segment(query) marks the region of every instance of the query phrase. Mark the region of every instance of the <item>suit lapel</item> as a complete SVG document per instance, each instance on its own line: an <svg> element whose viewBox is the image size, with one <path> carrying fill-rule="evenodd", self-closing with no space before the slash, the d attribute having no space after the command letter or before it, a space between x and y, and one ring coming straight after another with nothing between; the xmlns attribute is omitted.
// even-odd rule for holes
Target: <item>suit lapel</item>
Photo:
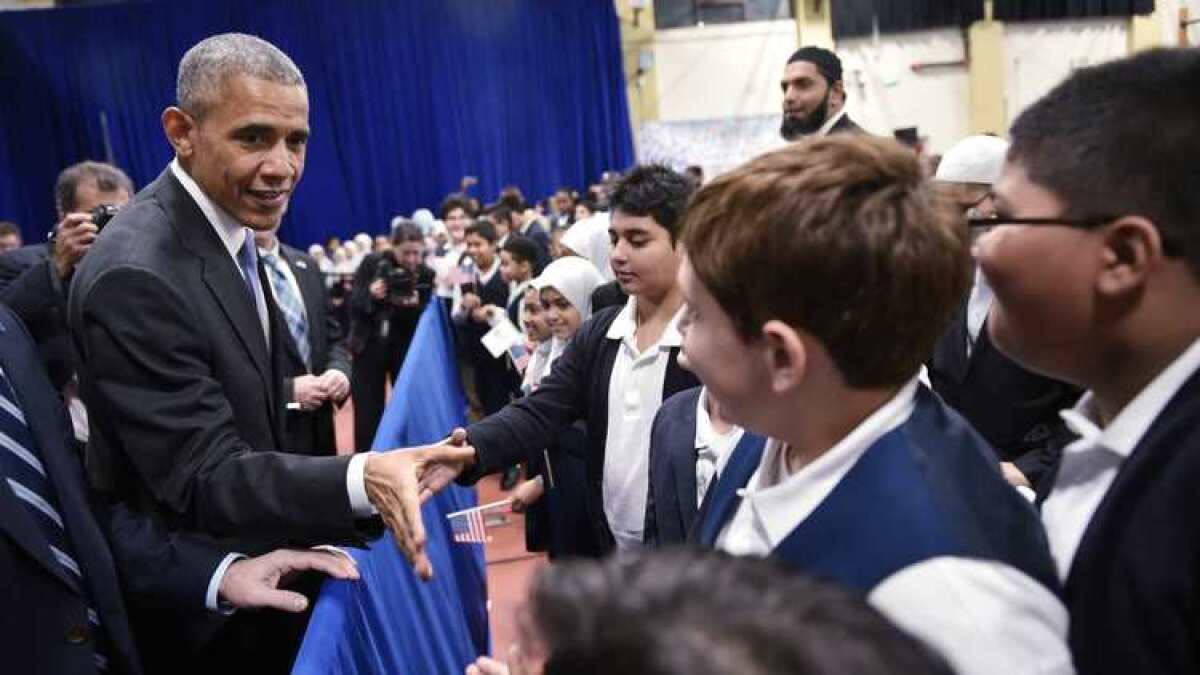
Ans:
<svg viewBox="0 0 1200 675"><path fill-rule="evenodd" d="M724 470L706 498L700 514L700 525L696 528L698 543L705 548L714 548L718 535L733 514L736 506L742 501L737 495L737 491L745 486L760 464L766 440L747 431L734 450Z"/></svg>
<svg viewBox="0 0 1200 675"><path fill-rule="evenodd" d="M263 334L257 312L247 295L244 281L240 271L214 229L195 202L168 169L158 180L158 196L177 218L171 221L180 239L201 261L203 281L226 317L247 353L250 357L268 395L268 400L273 401L272 371L266 338ZM273 304L268 286L264 286L264 298L271 314Z"/></svg>
<svg viewBox="0 0 1200 675"><path fill-rule="evenodd" d="M697 408L699 397L699 389L694 396L687 396L685 408L673 435L673 445L671 459L675 476L676 497L685 532L689 529L696 516L696 497L697 493L695 433L697 420Z"/></svg>

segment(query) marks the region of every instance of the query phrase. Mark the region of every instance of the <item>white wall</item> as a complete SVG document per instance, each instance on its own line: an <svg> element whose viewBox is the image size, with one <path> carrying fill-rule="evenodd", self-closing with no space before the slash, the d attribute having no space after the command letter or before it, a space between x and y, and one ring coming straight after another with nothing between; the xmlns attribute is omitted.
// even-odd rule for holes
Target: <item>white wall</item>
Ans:
<svg viewBox="0 0 1200 675"><path fill-rule="evenodd" d="M1200 19L1200 0L1157 0L1157 5L1160 10L1161 27L1164 40L1164 44L1171 46L1179 46L1179 29L1178 20L1180 7L1189 9L1191 19ZM1200 46L1200 24L1195 24L1188 29L1189 43L1181 46Z"/></svg>
<svg viewBox="0 0 1200 675"><path fill-rule="evenodd" d="M782 103L779 85L783 65L797 46L797 25L790 20L714 25L657 31L654 45L654 55L657 78L660 121L719 119L780 112Z"/></svg>
<svg viewBox="0 0 1200 675"><path fill-rule="evenodd" d="M880 135L890 135L894 129L916 126L922 136L928 137L927 148L940 153L968 133L969 84L962 33L957 30L936 30L890 35L878 39L868 38L845 39L838 41L836 50L843 61L848 114L863 126ZM913 64L959 62L957 64L914 71Z"/></svg>
<svg viewBox="0 0 1200 675"><path fill-rule="evenodd" d="M1028 22L1006 24L1005 86L1006 112L1010 123L1027 106L1043 95L1077 69L1123 57L1128 54L1128 19L1102 19L1083 21Z"/></svg>

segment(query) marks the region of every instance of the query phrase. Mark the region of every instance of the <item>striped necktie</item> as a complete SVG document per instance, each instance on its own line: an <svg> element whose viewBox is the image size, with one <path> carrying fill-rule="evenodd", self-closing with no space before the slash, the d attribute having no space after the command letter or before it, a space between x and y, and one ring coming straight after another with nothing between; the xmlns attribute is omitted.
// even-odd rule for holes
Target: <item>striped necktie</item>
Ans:
<svg viewBox="0 0 1200 675"><path fill-rule="evenodd" d="M276 302L285 320L288 329L307 369L311 370L311 347L309 341L309 330L302 300L294 290L283 269L284 263L276 253L262 252L261 257L270 273L269 277Z"/></svg>
<svg viewBox="0 0 1200 675"><path fill-rule="evenodd" d="M69 578L83 591L87 602L87 615L94 640L94 663L101 672L108 671L108 647L106 635L98 614L95 610L87 579L74 554L66 524L61 515L53 485L42 461L40 452L27 423L24 413L5 373L0 369L0 474L14 494L27 508L29 514L43 536L53 556Z"/></svg>

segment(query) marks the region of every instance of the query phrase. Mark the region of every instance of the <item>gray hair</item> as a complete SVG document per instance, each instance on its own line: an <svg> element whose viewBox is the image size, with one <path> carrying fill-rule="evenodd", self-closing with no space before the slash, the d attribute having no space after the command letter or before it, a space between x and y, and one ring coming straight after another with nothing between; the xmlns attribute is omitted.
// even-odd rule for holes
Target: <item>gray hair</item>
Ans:
<svg viewBox="0 0 1200 675"><path fill-rule="evenodd" d="M73 165L65 169L58 175L55 186L55 205L61 216L76 210L78 186L86 180L95 180L97 191L104 192L114 192L123 189L131 198L135 192L133 182L120 168L107 163L92 161L85 161Z"/></svg>
<svg viewBox="0 0 1200 675"><path fill-rule="evenodd" d="M307 87L299 69L287 55L270 43L258 37L239 33L225 33L207 38L190 48L181 59L178 70L176 94L178 106L198 119L207 113L219 98L221 87L227 78L238 75L244 75L280 84Z"/></svg>

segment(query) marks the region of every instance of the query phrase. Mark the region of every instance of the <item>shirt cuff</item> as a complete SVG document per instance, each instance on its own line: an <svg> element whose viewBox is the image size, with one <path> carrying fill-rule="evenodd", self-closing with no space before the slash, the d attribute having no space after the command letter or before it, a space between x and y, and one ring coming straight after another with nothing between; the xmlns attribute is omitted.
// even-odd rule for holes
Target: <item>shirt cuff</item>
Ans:
<svg viewBox="0 0 1200 675"><path fill-rule="evenodd" d="M218 612L224 615L231 615L237 609L230 605L219 603L218 592L224 577L230 565L237 560L247 557L237 553L229 553L218 566L211 577L206 593L205 605L208 610Z"/></svg>
<svg viewBox="0 0 1200 675"><path fill-rule="evenodd" d="M353 456L348 465L346 479L347 490L351 509L355 517L363 518L375 515L379 512L368 499L365 483L365 466L370 453L358 453Z"/></svg>

